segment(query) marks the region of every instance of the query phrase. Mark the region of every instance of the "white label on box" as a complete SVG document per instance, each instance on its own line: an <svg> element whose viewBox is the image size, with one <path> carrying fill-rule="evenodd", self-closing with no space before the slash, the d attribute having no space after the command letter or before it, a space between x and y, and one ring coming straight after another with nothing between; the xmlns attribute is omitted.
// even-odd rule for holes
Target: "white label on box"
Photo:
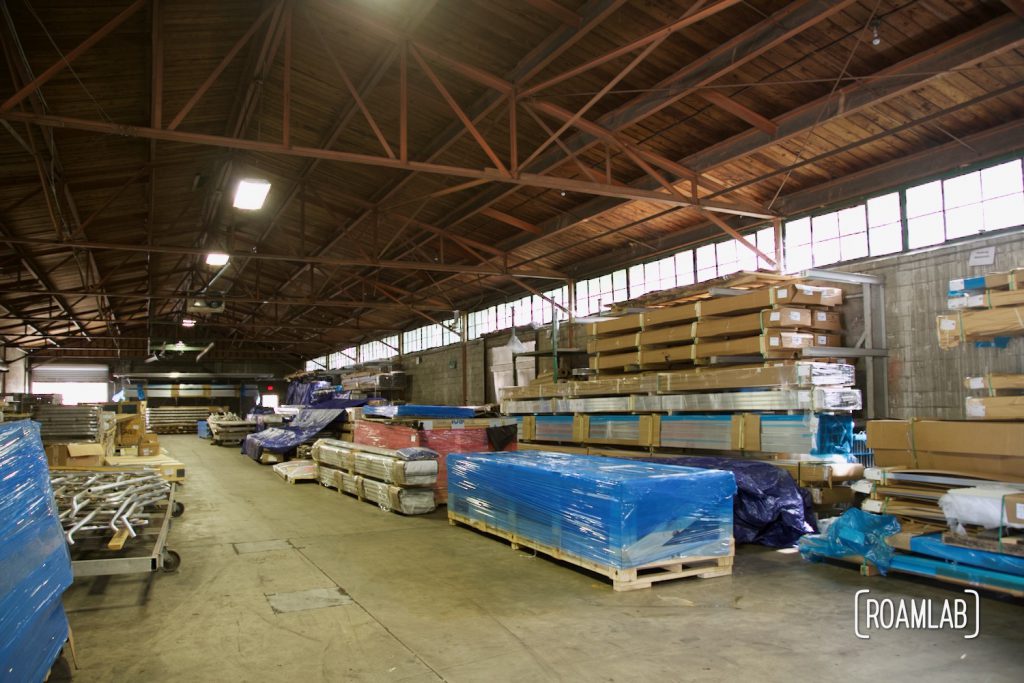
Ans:
<svg viewBox="0 0 1024 683"><path fill-rule="evenodd" d="M781 316L780 312L776 311L770 313L769 320L772 321L779 321L781 317Z"/></svg>
<svg viewBox="0 0 1024 683"><path fill-rule="evenodd" d="M828 318L827 317L826 313L822 311L818 311L817 313L816 311L816 319L819 321L824 321Z"/></svg>
<svg viewBox="0 0 1024 683"><path fill-rule="evenodd" d="M964 296L959 296L947 299L947 308L951 310L958 310L967 308L968 304L968 297Z"/></svg>
<svg viewBox="0 0 1024 683"><path fill-rule="evenodd" d="M957 325L955 319L949 318L945 318L940 321L939 326L940 330L947 331L951 331L956 329Z"/></svg>
<svg viewBox="0 0 1024 683"><path fill-rule="evenodd" d="M464 420L460 419L456 419L451 421L451 429L464 429L465 425Z"/></svg>
<svg viewBox="0 0 1024 683"><path fill-rule="evenodd" d="M788 290L784 289L779 289L775 291L778 299L779 297L780 299L789 297L788 296Z"/></svg>
<svg viewBox="0 0 1024 683"><path fill-rule="evenodd" d="M1015 516L1019 519L1024 519L1024 503L1016 503L1015 506L1016 511Z"/></svg>
<svg viewBox="0 0 1024 683"><path fill-rule="evenodd" d="M986 413L985 405L980 401L968 399L966 403L966 412L969 417L984 417Z"/></svg>
<svg viewBox="0 0 1024 683"><path fill-rule="evenodd" d="M811 400L811 391L798 391L798 402L802 405L809 405Z"/></svg>
<svg viewBox="0 0 1024 683"><path fill-rule="evenodd" d="M770 337L769 340L769 345L775 347L780 345L780 339L776 337Z"/></svg>
<svg viewBox="0 0 1024 683"><path fill-rule="evenodd" d="M964 289L965 281L962 277L957 279L950 280L949 285L949 290L954 291L958 291Z"/></svg>
<svg viewBox="0 0 1024 683"><path fill-rule="evenodd" d="M817 344L820 345L826 345L828 341L828 340L827 336L823 335L818 335L817 338Z"/></svg>
<svg viewBox="0 0 1024 683"><path fill-rule="evenodd" d="M799 311L790 311L789 314L790 320L794 321L798 321L802 318Z"/></svg>
<svg viewBox="0 0 1024 683"><path fill-rule="evenodd" d="M433 421L431 420L425 420L420 424L422 424L422 428L425 430L433 430Z"/></svg>
<svg viewBox="0 0 1024 683"><path fill-rule="evenodd" d="M970 377L969 380L969 389L985 389L985 377Z"/></svg>

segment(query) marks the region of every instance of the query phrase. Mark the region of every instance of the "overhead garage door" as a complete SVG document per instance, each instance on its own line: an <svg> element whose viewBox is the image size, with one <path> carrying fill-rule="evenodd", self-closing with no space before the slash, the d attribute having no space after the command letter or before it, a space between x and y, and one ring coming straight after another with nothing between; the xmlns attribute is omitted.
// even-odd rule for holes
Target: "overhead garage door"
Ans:
<svg viewBox="0 0 1024 683"><path fill-rule="evenodd" d="M31 368L31 391L35 394L62 394L63 404L92 403L105 402L109 400L109 367L105 365L91 364L47 364Z"/></svg>

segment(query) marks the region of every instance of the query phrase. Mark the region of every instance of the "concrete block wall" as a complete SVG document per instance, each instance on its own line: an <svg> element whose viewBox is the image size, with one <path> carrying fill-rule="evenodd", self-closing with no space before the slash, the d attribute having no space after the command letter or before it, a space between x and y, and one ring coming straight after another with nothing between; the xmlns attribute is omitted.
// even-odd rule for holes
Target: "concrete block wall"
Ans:
<svg viewBox="0 0 1024 683"><path fill-rule="evenodd" d="M1024 229L1009 234L966 241L955 245L935 248L842 266L835 269L881 276L885 282L885 319L889 355L887 364L888 392L887 415L894 418L931 417L946 419L964 418L964 399L969 393L963 387L963 378L991 372L1024 373L1024 338L1012 339L1007 349L979 349L970 344L948 351L938 348L935 319L938 314L945 312L949 280L1024 266ZM970 268L968 264L969 254L977 248L995 246L995 263L991 266ZM847 315L857 315L860 310L859 302L850 307Z"/></svg>

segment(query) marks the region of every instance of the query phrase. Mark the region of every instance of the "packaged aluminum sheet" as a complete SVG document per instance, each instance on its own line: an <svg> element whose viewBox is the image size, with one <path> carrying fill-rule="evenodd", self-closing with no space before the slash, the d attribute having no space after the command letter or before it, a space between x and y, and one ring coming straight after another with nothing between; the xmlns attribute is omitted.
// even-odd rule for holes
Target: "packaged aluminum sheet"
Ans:
<svg viewBox="0 0 1024 683"><path fill-rule="evenodd" d="M800 410L839 411L857 410L861 408L861 393L857 389L825 387L812 390L789 390L688 394L653 396L634 396L631 410L637 412L653 412L778 411Z"/></svg>
<svg viewBox="0 0 1024 683"><path fill-rule="evenodd" d="M622 569L687 557L727 556L732 554L733 499L737 488L732 472L661 465L539 451L455 454L449 460L451 491L449 514L454 518L482 523L488 529L517 535L538 545L565 552L571 558Z"/></svg>
<svg viewBox="0 0 1024 683"><path fill-rule="evenodd" d="M734 417L729 415L673 415L660 418L660 445L664 447L719 450L734 450L739 448L735 434Z"/></svg>
<svg viewBox="0 0 1024 683"><path fill-rule="evenodd" d="M200 420L207 420L212 412L223 411L222 407L200 406L164 406L160 407L151 407L146 409L147 430L156 433L170 433L177 432L194 433L197 428L196 423Z"/></svg>
<svg viewBox="0 0 1024 683"><path fill-rule="evenodd" d="M401 449L397 451L332 439L320 439L313 446L311 453L314 460L319 464L331 466L383 482L404 486L432 486L437 482L438 468L437 454L429 449L421 448Z"/></svg>
<svg viewBox="0 0 1024 683"><path fill-rule="evenodd" d="M354 495L361 500L376 504L383 510L409 515L426 514L436 509L434 491L430 488L404 488L338 470L334 478L338 484L338 488L346 493Z"/></svg>
<svg viewBox="0 0 1024 683"><path fill-rule="evenodd" d="M535 430L533 439L539 441L566 442L570 442L574 441L574 421L572 416L537 416L535 419Z"/></svg>
<svg viewBox="0 0 1024 683"><path fill-rule="evenodd" d="M510 415L560 412L564 411L553 410L554 399L540 399L538 400L525 400L503 401L501 405L502 414Z"/></svg>
<svg viewBox="0 0 1024 683"><path fill-rule="evenodd" d="M627 412L631 410L631 397L625 396L621 397L590 398L568 399L555 399L551 401L554 413L576 413Z"/></svg>
<svg viewBox="0 0 1024 683"><path fill-rule="evenodd" d="M764 452L820 455L849 454L852 448L853 432L852 418L844 416L810 413L797 415L759 415L760 427L760 442L758 450Z"/></svg>
<svg viewBox="0 0 1024 683"><path fill-rule="evenodd" d="M656 435L652 433L654 417L647 415L593 415L591 416L581 416L586 420L585 439L586 443L604 443L628 445L651 445L653 439Z"/></svg>
<svg viewBox="0 0 1024 683"><path fill-rule="evenodd" d="M33 410L33 419L40 423L41 438L45 442L99 442L108 425L100 407L84 405L71 406L57 405L36 405Z"/></svg>

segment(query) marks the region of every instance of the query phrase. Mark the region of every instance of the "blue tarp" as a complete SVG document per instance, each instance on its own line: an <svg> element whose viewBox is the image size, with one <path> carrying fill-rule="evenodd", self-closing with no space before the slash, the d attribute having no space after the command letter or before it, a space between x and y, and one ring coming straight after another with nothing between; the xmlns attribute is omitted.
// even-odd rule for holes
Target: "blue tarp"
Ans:
<svg viewBox="0 0 1024 683"><path fill-rule="evenodd" d="M331 386L329 382L325 381L305 382L293 381L289 384L284 405L308 405L314 402L314 393Z"/></svg>
<svg viewBox="0 0 1024 683"><path fill-rule="evenodd" d="M724 556L730 554L732 545L732 499L737 487L730 472L665 466L651 463L537 451L452 454L448 456L448 511L546 546L555 547L574 556L616 568L630 568L681 556Z"/></svg>
<svg viewBox="0 0 1024 683"><path fill-rule="evenodd" d="M692 456L651 459L647 461L670 465L732 471L738 489L734 504L734 535L737 543L755 543L777 548L793 546L803 535L817 531L814 514L804 494L787 472L769 463L717 457Z"/></svg>
<svg viewBox="0 0 1024 683"><path fill-rule="evenodd" d="M332 399L301 410L289 424L283 427L273 427L248 435L241 445L241 452L251 458L258 461L264 451L281 454L294 450L298 445L307 441L336 421L344 421L345 408L365 406L366 400L354 400Z"/></svg>
<svg viewBox="0 0 1024 683"><path fill-rule="evenodd" d="M36 423L25 420L0 425L0 670L3 681L41 681L57 657L68 635L68 625L60 597L73 581L70 559L59 521L50 483L48 466Z"/></svg>
<svg viewBox="0 0 1024 683"><path fill-rule="evenodd" d="M476 416L475 409L467 407L408 404L404 405L392 405L368 406L364 409L363 416L388 418L403 417L412 417L432 419L459 419L472 418Z"/></svg>
<svg viewBox="0 0 1024 683"><path fill-rule="evenodd" d="M877 567L882 574L887 573L894 556L893 548L886 543L886 538L900 531L900 525L895 516L884 514L876 514L865 512L858 508L851 508L829 525L823 534L803 537L799 544L801 555L807 559L814 560L824 557L839 558L850 556L861 556Z"/></svg>

